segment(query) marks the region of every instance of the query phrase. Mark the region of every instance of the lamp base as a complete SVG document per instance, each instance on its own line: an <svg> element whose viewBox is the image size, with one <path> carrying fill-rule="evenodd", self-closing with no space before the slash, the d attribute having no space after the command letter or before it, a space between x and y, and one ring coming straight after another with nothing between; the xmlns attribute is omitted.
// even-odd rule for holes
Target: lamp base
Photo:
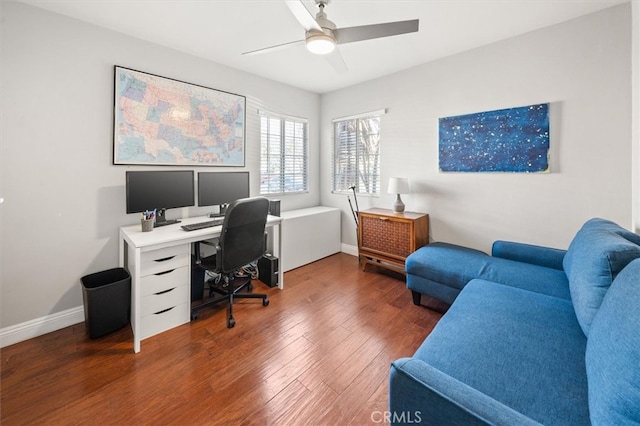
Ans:
<svg viewBox="0 0 640 426"><path fill-rule="evenodd" d="M397 197L392 207L393 211L397 213L401 213L404 212L405 208L405 204L403 203L401 199L400 194L397 194Z"/></svg>

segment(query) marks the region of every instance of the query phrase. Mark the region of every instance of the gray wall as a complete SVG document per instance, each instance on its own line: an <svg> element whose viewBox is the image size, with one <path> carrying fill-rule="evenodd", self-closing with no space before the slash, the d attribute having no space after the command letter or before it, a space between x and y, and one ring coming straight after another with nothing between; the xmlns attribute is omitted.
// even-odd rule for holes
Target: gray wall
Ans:
<svg viewBox="0 0 640 426"><path fill-rule="evenodd" d="M86 274L118 266L118 227L138 222L138 215L125 215L124 178L126 170L145 167L112 166L113 66L119 65L247 96L246 169L251 171L252 194L259 193L259 123L257 112L259 107L286 114L310 118L310 157L319 157L319 95L297 89L68 18L18 3L5 3L4 8L2 51L2 109L1 196L6 199L2 207L1 328L83 305L79 278ZM319 205L319 165L317 161L310 164L310 192L304 195L281 197L283 210ZM167 216L174 217L205 214L206 208L171 209Z"/></svg>
<svg viewBox="0 0 640 426"><path fill-rule="evenodd" d="M342 242L356 246L355 229L345 194L331 194L331 176L323 173L331 169L331 119L384 108L388 110L382 121L382 195L378 198L358 197L361 209L374 206L390 208L394 196L385 192L388 178L394 176L408 177L413 193L402 197L409 211L429 212L432 241L448 241L489 251L492 240L507 239L564 248L584 221L595 216L611 219L626 227L632 226L631 66L631 5L627 4L561 24L422 65L396 74L323 95L321 99L322 123L321 136L322 204L342 208ZM443 173L438 171L438 119L442 117L550 102L551 174L480 173Z"/></svg>

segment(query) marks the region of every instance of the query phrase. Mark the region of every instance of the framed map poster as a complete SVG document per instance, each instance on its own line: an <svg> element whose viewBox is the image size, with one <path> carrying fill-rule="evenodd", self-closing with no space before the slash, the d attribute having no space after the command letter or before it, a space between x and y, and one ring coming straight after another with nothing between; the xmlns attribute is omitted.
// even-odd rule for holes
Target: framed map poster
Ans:
<svg viewBox="0 0 640 426"><path fill-rule="evenodd" d="M245 119L246 97L126 68L115 66L114 131L113 164L201 166L245 166Z"/></svg>

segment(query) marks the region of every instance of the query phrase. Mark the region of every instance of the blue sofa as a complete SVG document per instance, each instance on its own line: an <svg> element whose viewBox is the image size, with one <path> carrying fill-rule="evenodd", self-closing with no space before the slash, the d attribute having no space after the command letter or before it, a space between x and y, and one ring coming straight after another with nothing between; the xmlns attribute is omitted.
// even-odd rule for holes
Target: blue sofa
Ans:
<svg viewBox="0 0 640 426"><path fill-rule="evenodd" d="M640 424L640 236L606 220L593 218L579 230L567 251L503 241L494 243L491 256L476 250L442 243L425 246L408 257L406 262L407 284L418 304L423 293L453 304L413 356L399 359L391 363L389 390L391 422L397 424L472 425L480 424L511 425L543 424L548 425L611 425Z"/></svg>

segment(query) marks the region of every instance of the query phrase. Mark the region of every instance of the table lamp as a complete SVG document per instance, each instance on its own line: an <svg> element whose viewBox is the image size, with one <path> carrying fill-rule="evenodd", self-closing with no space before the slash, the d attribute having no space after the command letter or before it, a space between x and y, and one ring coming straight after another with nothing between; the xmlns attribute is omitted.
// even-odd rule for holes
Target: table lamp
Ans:
<svg viewBox="0 0 640 426"><path fill-rule="evenodd" d="M397 213L404 212L405 206L401 199L400 194L405 194L409 193L409 187L408 178L403 178L393 177L389 179L388 188L388 193L396 194L397 197L393 205L393 211Z"/></svg>

